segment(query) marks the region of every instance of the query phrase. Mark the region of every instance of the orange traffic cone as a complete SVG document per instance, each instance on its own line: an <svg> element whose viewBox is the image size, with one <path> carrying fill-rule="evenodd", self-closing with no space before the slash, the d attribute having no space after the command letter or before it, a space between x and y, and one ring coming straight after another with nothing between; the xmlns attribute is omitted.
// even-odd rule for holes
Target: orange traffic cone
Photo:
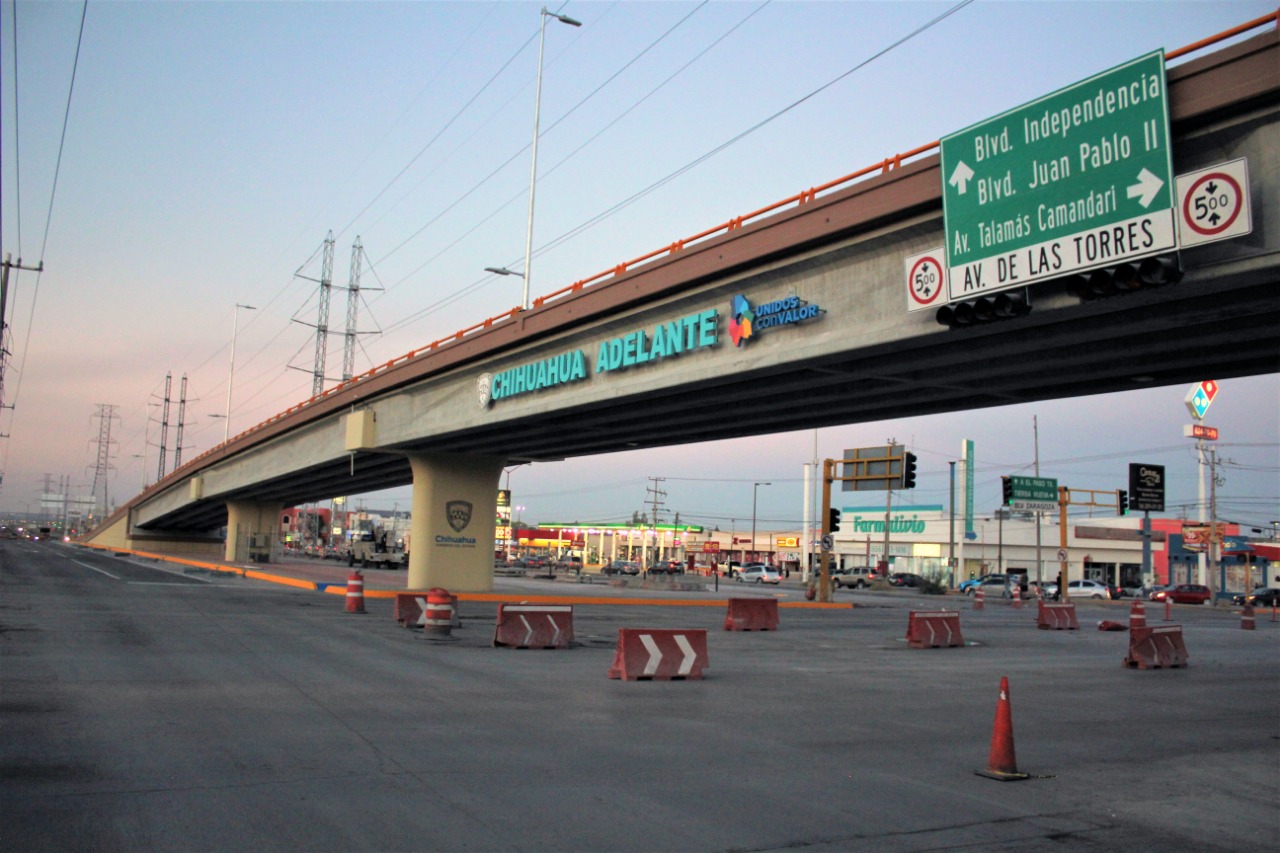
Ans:
<svg viewBox="0 0 1280 853"><path fill-rule="evenodd" d="M984 592L979 588L974 594L973 605L972 610L984 610Z"/></svg>
<svg viewBox="0 0 1280 853"><path fill-rule="evenodd" d="M1131 607L1130 616L1129 620L1131 629L1136 628L1142 628L1146 627L1145 611L1145 606L1141 600L1135 600Z"/></svg>
<svg viewBox="0 0 1280 853"><path fill-rule="evenodd" d="M1255 630L1255 614L1252 606L1245 606L1242 611L1241 616L1241 628L1245 630Z"/></svg>
<svg viewBox="0 0 1280 853"><path fill-rule="evenodd" d="M355 571L349 575L346 599L345 612L352 613L367 613L364 606L363 577L361 572Z"/></svg>
<svg viewBox="0 0 1280 853"><path fill-rule="evenodd" d="M987 770L974 771L979 775L1003 781L1023 780L1030 778L1029 774L1017 772L1012 725L1008 681L1007 677L1002 677L1001 681Z"/></svg>

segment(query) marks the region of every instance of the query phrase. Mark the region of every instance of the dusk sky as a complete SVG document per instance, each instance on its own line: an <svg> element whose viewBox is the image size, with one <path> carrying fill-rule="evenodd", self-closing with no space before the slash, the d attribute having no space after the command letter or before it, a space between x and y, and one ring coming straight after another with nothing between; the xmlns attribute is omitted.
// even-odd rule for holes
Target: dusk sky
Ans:
<svg viewBox="0 0 1280 853"><path fill-rule="evenodd" d="M113 405L110 493L122 502L156 479L160 400L167 371L173 373L173 423L182 375L188 382L183 457L190 459L223 440L232 325L238 320L231 428L233 435L311 396L320 248L328 230L336 237L327 375L339 379L353 242L363 243L357 373L519 304L521 281L484 273L485 266L523 267L540 3L100 2L81 2L2 2L0 20L3 215L0 249L45 272L14 272L5 319L11 323L0 426L0 511L37 510L47 477L82 494L93 479L100 404ZM1157 48L1174 49L1275 10L1275 2L772 2L575 2L550 6L584 25L547 24L531 293L545 294L744 213L935 139ZM966 438L977 442L979 507L996 506L1001 474L1029 474L1034 460L1033 417L1038 418L1041 472L1075 488L1121 489L1131 461L1167 466L1169 515L1197 515L1197 470L1182 385L1085 398L539 464L514 470L509 479L525 520L621 521L645 506L649 477L661 477L667 510L708 526L749 526L755 490L761 529L800 526L804 462L854 448L897 439L920 456L920 487L900 498L907 505L947 504L949 466ZM1205 422L1220 428L1219 515L1261 529L1280 519L1280 377L1223 379ZM408 490L367 498L371 506L408 508Z"/></svg>

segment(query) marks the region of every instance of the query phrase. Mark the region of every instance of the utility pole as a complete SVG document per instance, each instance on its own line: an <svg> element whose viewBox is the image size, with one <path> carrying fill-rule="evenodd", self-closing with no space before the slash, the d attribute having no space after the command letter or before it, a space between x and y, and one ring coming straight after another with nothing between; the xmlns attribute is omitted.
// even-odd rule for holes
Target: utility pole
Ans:
<svg viewBox="0 0 1280 853"><path fill-rule="evenodd" d="M6 253L3 261L0 265L0 410L13 407L4 405L4 373L10 351L8 341L8 334L9 324L7 320L7 306L9 287L9 274L11 269L25 270L39 273L43 272L43 261L34 267L22 265L21 258L13 263L11 253Z"/></svg>
<svg viewBox="0 0 1280 853"><path fill-rule="evenodd" d="M666 478L650 477L654 485L647 490L646 501L651 502L652 516L651 523L655 532L655 554L657 546L657 527L660 522L660 509L664 508L663 501L667 493L659 488L659 484ZM642 562L646 568L649 564L647 557ZM642 553L647 555L647 547L642 547Z"/></svg>
<svg viewBox="0 0 1280 853"><path fill-rule="evenodd" d="M1035 511L1036 522L1036 564L1037 568L1036 577L1038 584L1043 584L1041 529L1042 513L1039 509ZM1036 478L1040 477L1038 441L1038 416L1033 415L1034 453L1035 453L1034 470Z"/></svg>

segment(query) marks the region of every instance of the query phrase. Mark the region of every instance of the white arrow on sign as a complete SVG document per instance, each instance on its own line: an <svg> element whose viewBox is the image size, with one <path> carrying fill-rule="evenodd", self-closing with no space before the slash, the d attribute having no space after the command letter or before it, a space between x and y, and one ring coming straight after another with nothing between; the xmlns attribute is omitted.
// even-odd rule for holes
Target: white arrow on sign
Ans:
<svg viewBox="0 0 1280 853"><path fill-rule="evenodd" d="M684 657L679 667L678 674L682 676L687 675L691 672L696 658L696 653L689 642L684 635L677 634L674 637L676 643L684 654Z"/></svg>
<svg viewBox="0 0 1280 853"><path fill-rule="evenodd" d="M426 600L422 597L415 597L415 600L421 609L417 624L420 626L426 626L426 611L428 607Z"/></svg>
<svg viewBox="0 0 1280 853"><path fill-rule="evenodd" d="M974 177L974 171L966 164L960 160L948 181L949 184L956 187L958 194L963 195L966 193L968 181Z"/></svg>
<svg viewBox="0 0 1280 853"><path fill-rule="evenodd" d="M1164 181L1144 167L1138 175L1138 183L1127 187L1127 198L1139 198L1139 203L1145 208L1149 206L1163 185Z"/></svg>
<svg viewBox="0 0 1280 853"><path fill-rule="evenodd" d="M523 645L528 646L532 638L533 630L528 620L524 615L520 615L519 618L526 628L526 635L522 644Z"/></svg>
<svg viewBox="0 0 1280 853"><path fill-rule="evenodd" d="M651 676L655 673L662 658L662 654L651 634L641 634L639 638L649 653L649 659L642 674L646 676Z"/></svg>

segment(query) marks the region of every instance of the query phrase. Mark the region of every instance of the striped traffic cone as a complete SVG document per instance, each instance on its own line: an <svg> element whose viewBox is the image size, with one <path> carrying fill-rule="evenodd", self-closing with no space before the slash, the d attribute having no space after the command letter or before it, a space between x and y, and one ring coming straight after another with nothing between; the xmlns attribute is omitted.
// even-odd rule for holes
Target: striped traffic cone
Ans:
<svg viewBox="0 0 1280 853"><path fill-rule="evenodd" d="M984 592L979 588L974 594L973 606L972 610L984 610Z"/></svg>
<svg viewBox="0 0 1280 853"><path fill-rule="evenodd" d="M349 575L346 598L345 613L366 613L364 604L363 577L361 571L355 571Z"/></svg>
<svg viewBox="0 0 1280 853"><path fill-rule="evenodd" d="M1007 677L1002 677L1001 681L987 770L974 771L979 775L1003 781L1023 780L1030 778L1029 774L1021 773L1017 771L1011 716L1008 681Z"/></svg>
<svg viewBox="0 0 1280 853"><path fill-rule="evenodd" d="M1255 614L1252 606L1245 606L1241 613L1241 628L1244 630L1256 630L1255 619Z"/></svg>
<svg viewBox="0 0 1280 853"><path fill-rule="evenodd" d="M1131 607L1129 619L1129 625L1130 629L1146 627L1145 606L1141 600L1135 600Z"/></svg>

